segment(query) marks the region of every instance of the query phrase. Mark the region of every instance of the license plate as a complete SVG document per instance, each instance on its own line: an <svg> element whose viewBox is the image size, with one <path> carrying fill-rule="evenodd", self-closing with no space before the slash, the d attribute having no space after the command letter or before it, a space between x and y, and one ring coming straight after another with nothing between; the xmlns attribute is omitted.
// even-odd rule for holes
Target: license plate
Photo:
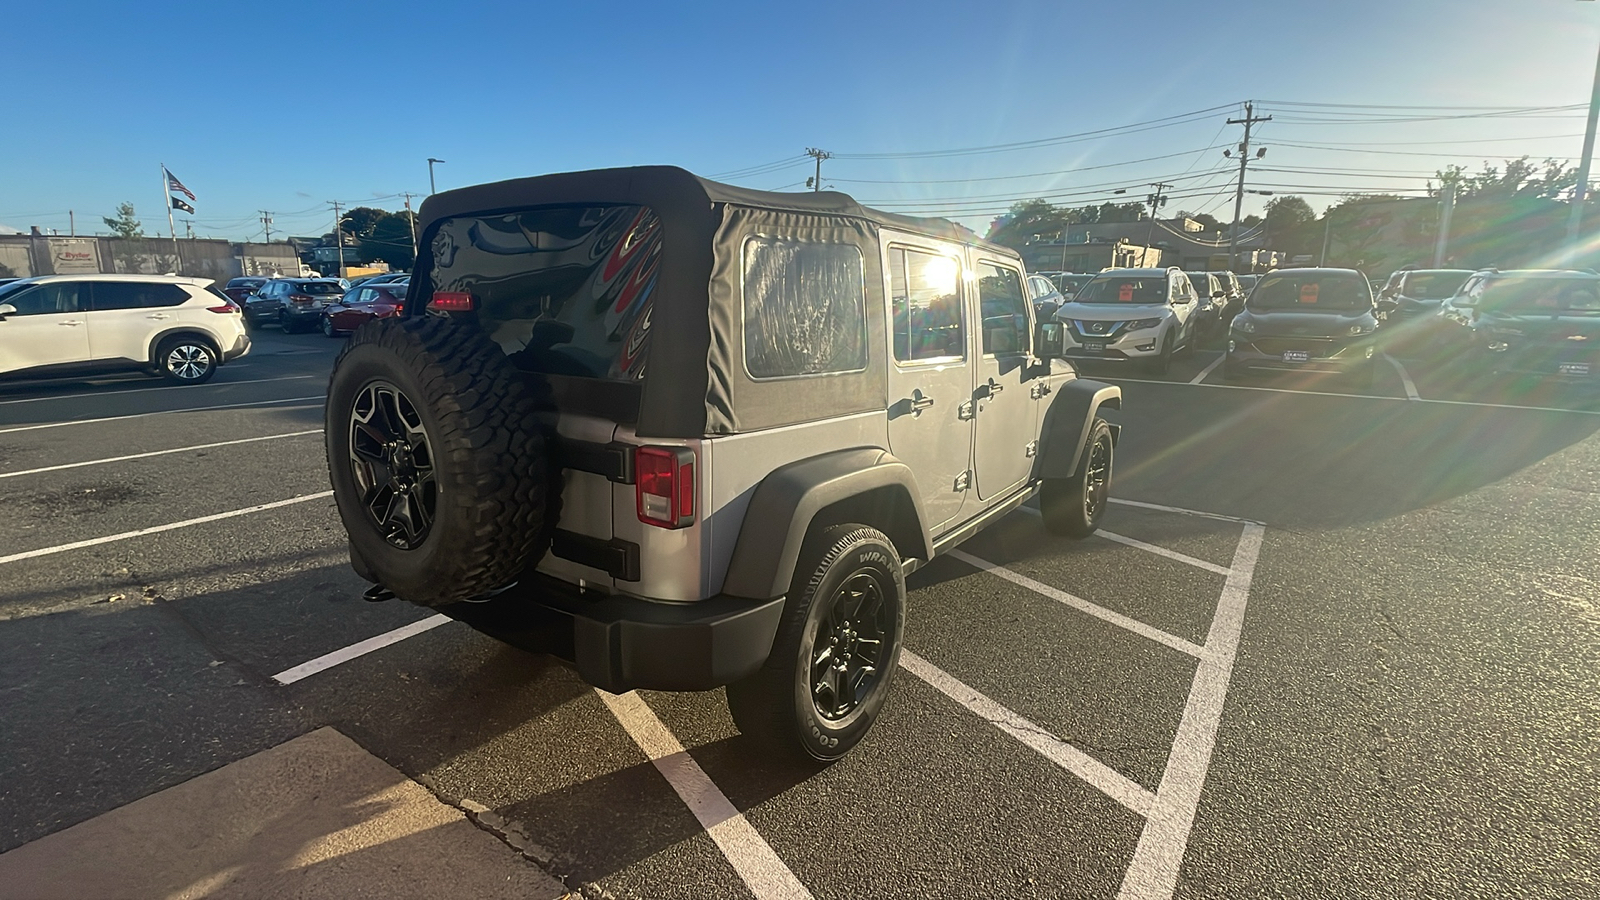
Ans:
<svg viewBox="0 0 1600 900"><path fill-rule="evenodd" d="M1590 374L1591 370L1589 363L1561 363L1559 366L1559 373L1563 375L1577 375L1582 376Z"/></svg>
<svg viewBox="0 0 1600 900"><path fill-rule="evenodd" d="M1082 343L1082 350L1089 353L1103 353L1107 347L1107 343L1102 341L1086 341Z"/></svg>
<svg viewBox="0 0 1600 900"><path fill-rule="evenodd" d="M1309 352L1301 350L1287 350L1282 352L1282 359L1286 362L1305 362L1309 360Z"/></svg>

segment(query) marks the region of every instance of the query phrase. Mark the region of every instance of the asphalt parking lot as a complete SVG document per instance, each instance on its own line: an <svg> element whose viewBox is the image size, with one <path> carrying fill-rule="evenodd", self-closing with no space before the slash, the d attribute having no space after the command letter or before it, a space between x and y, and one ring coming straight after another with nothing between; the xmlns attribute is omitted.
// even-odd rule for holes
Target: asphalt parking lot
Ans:
<svg viewBox="0 0 1600 900"><path fill-rule="evenodd" d="M1594 394L1540 385L1464 386L1397 357L1367 395L1297 377L1222 386L1211 347L1179 360L1166 378L1108 372L1126 390L1114 495L1104 534L1078 544L1050 538L1025 509L912 577L905 668L871 740L821 773L751 757L716 693L604 696L563 668L406 605L364 603L327 490L320 436L322 391L337 341L267 329L252 354L195 389L135 378L0 386L0 824L2 853L327 725L423 785L572 890L592 897L1579 897L1600 893L1600 808L1595 799L1600 657L1600 405Z"/></svg>

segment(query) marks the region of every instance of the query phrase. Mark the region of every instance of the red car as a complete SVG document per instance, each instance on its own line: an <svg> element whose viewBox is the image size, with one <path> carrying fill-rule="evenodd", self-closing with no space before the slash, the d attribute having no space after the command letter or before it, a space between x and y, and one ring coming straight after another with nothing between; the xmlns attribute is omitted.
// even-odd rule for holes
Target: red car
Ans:
<svg viewBox="0 0 1600 900"><path fill-rule="evenodd" d="M223 293L242 307L245 302L246 298L268 281L266 277L247 277L232 278L222 289Z"/></svg>
<svg viewBox="0 0 1600 900"><path fill-rule="evenodd" d="M362 284L347 292L340 302L327 307L322 317L322 331L331 337L348 335L369 319L392 317L403 311L409 282L393 282L380 284Z"/></svg>

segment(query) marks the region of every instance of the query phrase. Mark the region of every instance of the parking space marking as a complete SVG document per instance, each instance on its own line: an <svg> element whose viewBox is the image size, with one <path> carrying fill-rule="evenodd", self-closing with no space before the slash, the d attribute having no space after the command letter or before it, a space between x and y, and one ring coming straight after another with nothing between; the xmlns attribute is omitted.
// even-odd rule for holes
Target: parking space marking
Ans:
<svg viewBox="0 0 1600 900"><path fill-rule="evenodd" d="M1099 529L1094 533L1097 536L1198 568L1225 576L1229 571L1226 567L1129 537ZM1029 506L1023 506L1018 508L1036 518L1043 516L1039 510Z"/></svg>
<svg viewBox="0 0 1600 900"><path fill-rule="evenodd" d="M75 393L0 401L0 405L7 405L58 400L65 400L112 395L119 396L127 394L157 391L188 390L293 380L320 379L326 377L321 375L298 375L236 381L213 381L200 385L172 385L132 389L121 391L116 390Z"/></svg>
<svg viewBox="0 0 1600 900"><path fill-rule="evenodd" d="M282 685L288 685L308 677L453 621L450 617L439 613L426 618L331 652L273 675L272 679Z"/></svg>
<svg viewBox="0 0 1600 900"><path fill-rule="evenodd" d="M1005 707L909 650L902 649L900 665L937 690L1005 733L1021 742L1126 808L1143 817L1148 817L1155 801L1154 794L1093 757L1057 737L1045 729Z"/></svg>
<svg viewBox="0 0 1600 900"><path fill-rule="evenodd" d="M1108 498L1111 503L1133 507L1211 519L1239 524L1262 524L1252 520L1215 513L1118 498Z"/></svg>
<svg viewBox="0 0 1600 900"><path fill-rule="evenodd" d="M720 790L655 713L635 691L617 696L596 688L596 693L681 799L753 893L759 900L810 900L811 894L759 833Z"/></svg>
<svg viewBox="0 0 1600 900"><path fill-rule="evenodd" d="M1118 896L1122 900L1169 900L1175 891L1180 868L1207 775L1241 634L1253 573L1262 547L1264 528L1259 525L1246 525L1240 538L1207 639L1163 775Z"/></svg>
<svg viewBox="0 0 1600 900"><path fill-rule="evenodd" d="M102 464L112 463L172 454L271 440L323 433L321 429L308 430L217 442L171 449L43 467L13 472L0 473L0 479L10 478Z"/></svg>
<svg viewBox="0 0 1600 900"><path fill-rule="evenodd" d="M1221 354L1212 362L1193 378L1188 382L1191 384L1199 384L1225 361L1227 355Z"/></svg>
<svg viewBox="0 0 1600 900"><path fill-rule="evenodd" d="M87 424L93 424L165 415L272 405L314 400L325 400L325 395L319 394L310 396L246 402L154 411L143 413L87 419L76 419L56 422L4 428L0 428L0 434L4 434Z"/></svg>
<svg viewBox="0 0 1600 900"><path fill-rule="evenodd" d="M1190 385L1181 382L1128 378L1118 378L1117 383L1125 382L1173 386L1195 386L1211 389L1264 392L1336 397L1393 402L1406 402L1542 412L1563 413L1593 416L1600 416L1600 410L1583 409L1566 407L1551 407L1431 398L1394 397L1379 395L1356 394L1243 385L1205 383Z"/></svg>
<svg viewBox="0 0 1600 900"><path fill-rule="evenodd" d="M1029 578L1004 567L987 561L957 549L947 551L951 557L1016 584L1038 594L1118 627L1197 658L1202 656L1203 650L1198 645L1129 617Z"/></svg>
<svg viewBox="0 0 1600 900"><path fill-rule="evenodd" d="M328 490L244 508L141 529L44 548L0 556L0 565L33 558L150 535L271 510L297 504L331 497L333 492Z"/></svg>
<svg viewBox="0 0 1600 900"><path fill-rule="evenodd" d="M1418 401L1422 399L1413 380L1407 371L1399 361L1385 352L1384 357L1396 371L1400 378L1408 399L1412 401Z"/></svg>

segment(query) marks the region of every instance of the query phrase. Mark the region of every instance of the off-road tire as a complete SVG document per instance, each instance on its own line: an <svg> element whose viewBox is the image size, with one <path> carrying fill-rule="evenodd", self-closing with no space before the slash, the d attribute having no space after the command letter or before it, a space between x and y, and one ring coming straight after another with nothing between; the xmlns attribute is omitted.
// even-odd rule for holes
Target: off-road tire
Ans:
<svg viewBox="0 0 1600 900"><path fill-rule="evenodd" d="M791 760L827 763L836 761L862 741L881 711L900 657L907 599L901 561L890 539L877 529L857 524L842 524L826 528L808 539L800 555L785 606L784 615L767 662L757 673L727 687L728 706L742 734L762 750ZM813 698L812 671L816 650L828 629L828 614L842 587L864 572L876 581L884 603L890 605L892 624L883 630L885 647L875 661L876 678L852 710L840 718L831 720L823 716Z"/></svg>
<svg viewBox="0 0 1600 900"><path fill-rule="evenodd" d="M325 441L334 498L349 537L354 569L409 602L433 608L483 596L512 584L547 551L558 504L558 479L540 422L537 388L509 363L500 348L478 330L436 317L372 320L356 330L333 364L325 413ZM416 410L430 450L433 477L437 486L434 519L413 548L405 549L392 543L363 504L351 459L355 404L364 390L378 383L396 388Z"/></svg>
<svg viewBox="0 0 1600 900"><path fill-rule="evenodd" d="M1077 469L1069 479L1044 479L1040 491L1040 506L1041 518L1047 530L1054 534L1080 539L1093 535L1102 520L1112 485L1114 446L1111 429L1105 421L1097 417L1090 427ZM1097 445L1104 451L1103 487L1096 504L1089 503L1090 477L1099 477L1092 462L1095 458Z"/></svg>

